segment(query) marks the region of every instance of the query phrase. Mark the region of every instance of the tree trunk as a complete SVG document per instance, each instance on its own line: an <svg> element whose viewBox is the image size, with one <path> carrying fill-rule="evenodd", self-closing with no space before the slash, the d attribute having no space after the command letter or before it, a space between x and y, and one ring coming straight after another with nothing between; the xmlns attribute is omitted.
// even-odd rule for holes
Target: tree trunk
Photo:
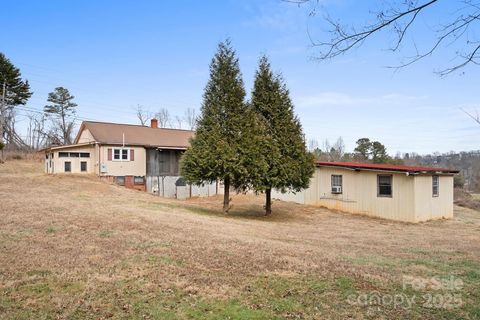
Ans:
<svg viewBox="0 0 480 320"><path fill-rule="evenodd" d="M272 205L271 200L271 190L269 187L265 192L266 196L266 200L265 211L266 209L265 215L270 215L272 213L271 206Z"/></svg>
<svg viewBox="0 0 480 320"><path fill-rule="evenodd" d="M63 143L64 145L68 144L67 139L66 125L65 120L65 114L63 106L62 105L61 110L62 125L63 137Z"/></svg>
<svg viewBox="0 0 480 320"><path fill-rule="evenodd" d="M4 130L6 111L6 105L5 101L6 93L6 81L3 82L2 94L0 104L0 143L3 143L4 134ZM3 147L1 151L0 162L4 161Z"/></svg>
<svg viewBox="0 0 480 320"><path fill-rule="evenodd" d="M228 213L229 207L229 198L230 184L229 177L226 177L224 180L224 198L223 207L223 211L225 214Z"/></svg>
<svg viewBox="0 0 480 320"><path fill-rule="evenodd" d="M2 144L4 140L3 138L4 134L4 124L2 110L0 110L0 144ZM4 162L4 157L3 148L7 147L5 145L4 143L2 150L1 148L0 153L0 163Z"/></svg>

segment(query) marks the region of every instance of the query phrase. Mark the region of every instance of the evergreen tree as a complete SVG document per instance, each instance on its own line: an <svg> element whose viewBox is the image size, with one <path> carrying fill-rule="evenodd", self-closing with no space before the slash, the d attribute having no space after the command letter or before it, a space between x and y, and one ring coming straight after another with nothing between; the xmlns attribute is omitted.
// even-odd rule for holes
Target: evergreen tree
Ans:
<svg viewBox="0 0 480 320"><path fill-rule="evenodd" d="M381 143L377 141L373 141L371 146L372 162L375 163L387 163L391 160L388 154L387 155L386 147Z"/></svg>
<svg viewBox="0 0 480 320"><path fill-rule="evenodd" d="M289 92L280 75L274 75L267 58L263 56L260 60L258 69L256 73L251 103L252 107L260 118L264 125L261 129L263 133L263 143L257 158L268 165L267 170L259 170L256 176L251 178L254 189L266 193L266 215L271 214L271 190L275 188L283 192L290 191L297 192L309 186L310 179L314 171L314 156L307 151L299 119L294 115L293 104L289 96Z"/></svg>
<svg viewBox="0 0 480 320"><path fill-rule="evenodd" d="M75 114L75 107L78 105L72 101L74 98L66 88L62 87L57 87L53 92L49 93L48 97L48 101L52 103L51 105L46 105L44 108L44 114L54 117L52 119L55 127L54 129L58 130L60 135L61 135L63 144L71 144L71 137L74 125L74 122L72 118Z"/></svg>
<svg viewBox="0 0 480 320"><path fill-rule="evenodd" d="M355 155L359 157L362 160L368 160L371 152L372 144L372 143L369 138L361 138L356 141L357 146L354 150Z"/></svg>
<svg viewBox="0 0 480 320"><path fill-rule="evenodd" d="M10 116L14 107L21 105L25 105L32 94L28 81L22 81L20 70L14 66L6 56L2 53L0 53L0 142L3 142L3 138L6 127L8 125L7 120Z"/></svg>
<svg viewBox="0 0 480 320"><path fill-rule="evenodd" d="M230 187L240 190L246 190L251 184L251 179L257 175L254 168L260 168L263 162L255 160L255 154L260 146L258 133L259 125L255 115L245 102L245 91L237 57L228 40L219 44L217 52L212 60L210 67L210 78L205 89L201 110L201 114L197 122L197 128L195 136L191 140L191 146L183 155L181 165L181 174L189 183L198 185L219 180L223 181L225 190L223 208L224 212L229 212L229 195Z"/></svg>

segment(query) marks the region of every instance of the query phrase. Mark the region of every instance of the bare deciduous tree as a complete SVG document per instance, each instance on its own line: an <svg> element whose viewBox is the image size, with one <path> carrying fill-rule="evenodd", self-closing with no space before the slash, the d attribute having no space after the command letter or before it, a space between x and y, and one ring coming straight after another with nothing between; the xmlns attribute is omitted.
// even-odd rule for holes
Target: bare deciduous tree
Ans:
<svg viewBox="0 0 480 320"><path fill-rule="evenodd" d="M342 137L339 137L333 146L331 147L330 152L330 160L335 161L340 161L344 157L345 151L345 145Z"/></svg>
<svg viewBox="0 0 480 320"><path fill-rule="evenodd" d="M9 108L4 119L5 120L4 125L4 133L9 149L28 149L28 146L21 137L16 130L15 126L16 122L16 110L12 108Z"/></svg>
<svg viewBox="0 0 480 320"><path fill-rule="evenodd" d="M313 138L314 139L310 139L308 144L308 148L310 152L314 152L319 146L318 140Z"/></svg>
<svg viewBox="0 0 480 320"><path fill-rule="evenodd" d="M376 35L384 31L394 35L393 43L387 48L393 52L404 51L411 48L414 52L405 54L400 64L391 68L401 68L412 64L418 61L431 56L437 50L450 50L451 56L448 60L449 66L440 68L437 73L444 76L468 65L480 65L480 39L476 30L480 21L480 3L476 0L453 0L444 2L436 0L403 0L401 1L385 1L383 6L379 10L369 11L373 18L372 22L359 26L355 26L348 24L343 24L340 19L334 19L326 13L324 18L328 28L325 33L325 40L317 40L309 33L312 45L318 49L316 58L320 60L330 59L345 54L353 49L357 48ZM444 9L450 11L448 15L441 16L434 28L418 22L420 15L435 15L434 7L442 9L440 5L448 2L449 7ZM318 11L319 0L283 0L300 5L308 3L315 3L309 15L314 16ZM414 36L419 33L420 28L425 28L425 32L429 34L430 41L423 39L415 40ZM411 39L412 43L406 43Z"/></svg>
<svg viewBox="0 0 480 320"><path fill-rule="evenodd" d="M48 136L45 131L47 118L44 114L31 113L27 115L29 120L29 124L27 130L27 135L25 143L29 145L32 150L37 150L47 145L46 144Z"/></svg>
<svg viewBox="0 0 480 320"><path fill-rule="evenodd" d="M185 112L184 118L185 122L190 130L194 130L196 127L197 120L197 116L194 108L188 108Z"/></svg>
<svg viewBox="0 0 480 320"><path fill-rule="evenodd" d="M156 114L155 112L155 116L158 121L158 124L160 128L165 128L170 126L171 124L171 119L169 111L165 108L161 108Z"/></svg>
<svg viewBox="0 0 480 320"><path fill-rule="evenodd" d="M135 108L137 118L143 126L148 125L148 121L152 118L152 114L148 109L144 109L144 107L140 105L137 105L136 110Z"/></svg>
<svg viewBox="0 0 480 320"><path fill-rule="evenodd" d="M177 130L178 129L182 129L183 122L183 118L179 116L175 116L175 121Z"/></svg>

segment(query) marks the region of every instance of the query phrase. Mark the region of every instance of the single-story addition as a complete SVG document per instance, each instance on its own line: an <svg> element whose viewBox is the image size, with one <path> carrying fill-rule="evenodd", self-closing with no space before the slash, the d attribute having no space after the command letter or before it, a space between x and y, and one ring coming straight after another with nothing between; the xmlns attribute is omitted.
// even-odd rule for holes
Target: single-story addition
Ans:
<svg viewBox="0 0 480 320"><path fill-rule="evenodd" d="M272 197L283 200L324 207L345 212L360 214L405 222L416 222L453 217L453 176L460 171L450 169L363 163L347 162L316 162L316 170L311 180L309 188L299 193L288 193L272 192Z"/></svg>
<svg viewBox="0 0 480 320"><path fill-rule="evenodd" d="M158 121L152 118L150 126L135 125L88 121L82 122L78 133L72 145L53 147L46 149L45 172L50 174L65 173L94 174L98 176L128 187L157 194L161 196L183 198L194 196L206 196L216 194L217 190L217 184L202 186L186 186L179 174L179 162L181 155L189 146L189 140L195 132L188 130L158 128Z"/></svg>

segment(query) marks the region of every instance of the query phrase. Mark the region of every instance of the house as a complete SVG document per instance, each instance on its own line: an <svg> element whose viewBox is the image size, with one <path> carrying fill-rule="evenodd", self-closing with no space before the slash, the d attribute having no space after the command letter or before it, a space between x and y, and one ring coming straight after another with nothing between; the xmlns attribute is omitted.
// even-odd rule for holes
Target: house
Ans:
<svg viewBox="0 0 480 320"><path fill-rule="evenodd" d="M460 171L442 168L431 168L382 164L378 164L347 162L316 162L316 170L311 180L309 188L296 194L290 193L272 192L272 197L283 200L323 207L340 211L365 215L406 222L416 222L453 217L453 176Z"/></svg>
<svg viewBox="0 0 480 320"><path fill-rule="evenodd" d="M216 184L197 187L193 186L187 186L179 176L179 162L181 155L189 145L189 140L195 132L188 130L158 128L158 121L152 118L150 126L87 121L82 122L78 133L72 145L53 147L46 149L45 172L52 174L64 173L95 174L100 177L134 189L155 193L161 196L183 198L194 196L215 194L217 190Z"/></svg>

